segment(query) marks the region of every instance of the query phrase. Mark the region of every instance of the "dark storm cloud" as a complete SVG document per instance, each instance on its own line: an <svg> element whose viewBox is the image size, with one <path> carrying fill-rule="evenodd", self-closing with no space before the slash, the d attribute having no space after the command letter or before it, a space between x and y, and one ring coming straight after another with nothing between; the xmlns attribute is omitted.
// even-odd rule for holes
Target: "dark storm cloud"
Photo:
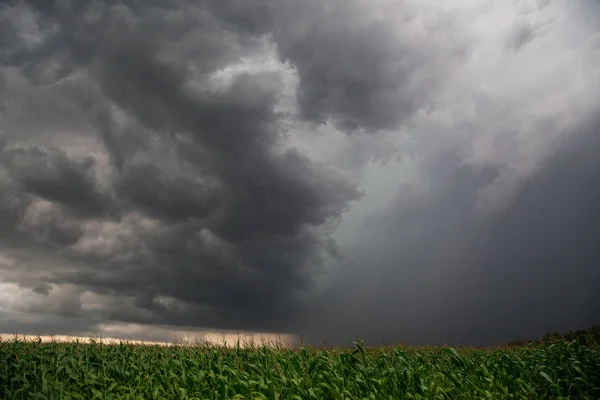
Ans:
<svg viewBox="0 0 600 400"><path fill-rule="evenodd" d="M585 0L578 0L580 10L551 2L456 2L443 8L435 1L290 0L188 1L40 1L0 2L0 130L0 281L32 290L21 301L9 302L18 311L131 322L297 332L316 342L346 343L355 334L374 344L384 339L424 343L481 343L535 335L545 330L583 327L598 320L597 223L597 120L582 118L598 112L595 69L597 20ZM377 177L379 154L385 154L391 167L380 189L381 201L359 187L359 172ZM338 245L333 234L340 223L356 237ZM348 226L353 211L370 217ZM94 324L89 322L70 325L74 332Z"/></svg>
<svg viewBox="0 0 600 400"><path fill-rule="evenodd" d="M93 321L88 321L75 318L71 318L53 315L30 315L23 313L10 313L0 312L0 328L4 334L35 335L47 335L60 334L64 332L68 332L73 335L87 335L92 329L93 325ZM12 340L12 336L6 339Z"/></svg>
<svg viewBox="0 0 600 400"><path fill-rule="evenodd" d="M574 327L584 327L600 321L600 252L597 245L600 241L600 160L593 149L600 145L600 121L596 116L584 126L582 134L565 144L540 173L520 190L512 207L497 217L483 246L484 256L482 263L485 267L488 280L487 288L498 290L498 294L484 303L489 309L482 309L480 317L490 324L490 337L494 331L499 336L503 331L516 336L519 328L502 327L502 321L510 321L525 332L532 332L536 327L546 326L550 329L568 330ZM492 311L497 319L491 320Z"/></svg>
<svg viewBox="0 0 600 400"><path fill-rule="evenodd" d="M181 177L170 177L150 162L141 165L130 167L121 178L117 187L123 198L158 217L173 220L184 220L190 217L204 219L217 207L218 196L199 182Z"/></svg>
<svg viewBox="0 0 600 400"><path fill-rule="evenodd" d="M232 29L237 29L249 32L253 34L266 33L270 31L273 20L271 7L274 1L266 0L209 0L210 6L213 13L223 21L230 25Z"/></svg>
<svg viewBox="0 0 600 400"><path fill-rule="evenodd" d="M6 80L3 73L0 72L0 95L4 92L6 85Z"/></svg>
<svg viewBox="0 0 600 400"><path fill-rule="evenodd" d="M1 153L3 163L10 176L18 184L23 192L35 195L66 207L78 213L93 216L101 216L106 213L111 206L111 200L109 196L101 192L97 186L93 172L94 159L89 157L79 162L70 160L66 154L56 149L49 150L38 148L27 149L29 150L17 149L6 150Z"/></svg>
<svg viewBox="0 0 600 400"><path fill-rule="evenodd" d="M81 312L83 291L133 299L131 308L111 304L99 313L105 318L227 328L277 329L293 305L295 293L310 286L312 275L330 246L324 227L334 223L358 193L353 184L292 148L286 149L281 117L274 109L282 84L275 72L240 72L228 86L215 90L205 85L209 74L253 51L260 51L262 24L268 22L252 3L217 3L195 7L181 0L165 11L152 4L88 2L85 6L69 2L31 2L19 12L34 14L38 30L49 27L34 46L12 42L2 62L7 69L17 67L33 86L40 85L55 100L66 99L78 105L95 130L82 123L71 138L81 140L78 146L61 132L60 141L35 145L45 136L43 124L22 143L6 126L8 143L1 158L10 190L28 196L21 206L20 220L13 220L21 242L33 238L59 247L58 259L23 273L14 280L38 293L46 293L41 277L53 285L70 284L77 289L57 309L44 311L72 315ZM68 90L60 85L83 72L86 80L70 80ZM190 65L199 76L191 76Z"/></svg>
<svg viewBox="0 0 600 400"><path fill-rule="evenodd" d="M411 200L410 187L399 193L394 204L382 211L382 216L371 221L353 247L345 249L345 272L336 276L315 301L315 309L308 307L304 323L298 325L298 331L311 343L350 344L349 335L359 336L373 344L396 341L414 344L441 344L486 345L513 340L535 338L554 330L564 332L588 327L600 321L600 252L597 245L600 241L600 159L594 150L600 145L600 126L597 116L584 122L577 130L576 135L561 146L559 151L547 160L538 172L523 184L508 207L492 213L476 213L477 192L494 181L500 172L492 168L476 173L452 157L438 157L425 172L435 188L424 198L417 196L418 201Z"/></svg>
<svg viewBox="0 0 600 400"><path fill-rule="evenodd" d="M380 16L365 2L355 0L349 1L300 1L289 0L280 2L275 7L278 22L275 26L274 37L283 59L289 61L297 71L300 79L297 95L302 116L316 123L323 123L331 119L343 129L352 130L364 128L371 130L392 128L428 101L427 97L435 84L452 66L465 50L463 42L458 40L453 43L447 37L441 40L435 32L440 26L432 27L432 32L425 40L418 31L423 22L411 8L382 3L382 8L375 10L388 15ZM445 19L440 11L440 25L446 24L451 33L453 21Z"/></svg>

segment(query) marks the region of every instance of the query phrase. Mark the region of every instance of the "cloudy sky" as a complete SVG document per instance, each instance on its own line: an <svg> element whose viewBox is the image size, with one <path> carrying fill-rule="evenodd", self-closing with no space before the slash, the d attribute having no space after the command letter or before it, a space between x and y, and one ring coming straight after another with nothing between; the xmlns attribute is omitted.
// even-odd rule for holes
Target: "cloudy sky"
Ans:
<svg viewBox="0 0 600 400"><path fill-rule="evenodd" d="M311 343L346 344L360 336L370 345L396 341L413 344L479 344L534 337L550 330L580 329L600 322L600 5L597 0L121 0L0 0L0 333L128 333L138 338L161 340L169 329L196 331L253 331L298 333Z"/></svg>

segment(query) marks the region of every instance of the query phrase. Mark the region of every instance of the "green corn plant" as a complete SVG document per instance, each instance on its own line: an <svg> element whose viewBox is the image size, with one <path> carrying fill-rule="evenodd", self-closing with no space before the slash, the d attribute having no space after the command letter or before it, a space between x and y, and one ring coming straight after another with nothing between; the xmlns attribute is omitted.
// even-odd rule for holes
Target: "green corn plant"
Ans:
<svg viewBox="0 0 600 400"><path fill-rule="evenodd" d="M301 399L332 400L393 399L533 399L557 398L600 399L600 344L591 337L580 335L566 339L555 338L530 344L487 349L428 348L418 349L403 347L368 348L359 339L351 349L301 347L297 349L237 345L231 348L210 346L206 344L166 347L155 345L133 345L122 342L116 345L106 345L97 341L73 343L43 343L39 341L28 342L21 339L0 342L0 399L16 399L238 399L297 400Z"/></svg>

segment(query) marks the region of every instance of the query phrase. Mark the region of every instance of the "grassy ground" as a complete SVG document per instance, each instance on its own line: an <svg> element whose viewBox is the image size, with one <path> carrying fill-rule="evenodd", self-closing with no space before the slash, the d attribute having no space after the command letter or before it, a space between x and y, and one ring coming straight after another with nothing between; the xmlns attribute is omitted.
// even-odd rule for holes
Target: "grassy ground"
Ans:
<svg viewBox="0 0 600 400"><path fill-rule="evenodd" d="M594 334L582 332L565 337L550 335L540 341L487 349L424 348L418 349L404 347L364 348L359 341L354 349L319 349L304 347L290 349L261 347L249 348L232 348L201 346L175 346L171 347L127 344L109 345L98 343L42 343L13 340L0 343L0 399L285 399L470 399L477 398L500 399L540 399L553 398L600 399L600 342Z"/></svg>

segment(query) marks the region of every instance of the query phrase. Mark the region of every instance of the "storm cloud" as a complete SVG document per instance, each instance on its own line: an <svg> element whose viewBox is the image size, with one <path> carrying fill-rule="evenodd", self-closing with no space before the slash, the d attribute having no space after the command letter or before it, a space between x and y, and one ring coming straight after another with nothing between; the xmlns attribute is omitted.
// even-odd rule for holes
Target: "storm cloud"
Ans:
<svg viewBox="0 0 600 400"><path fill-rule="evenodd" d="M299 333L314 342L346 343L358 334L374 344L383 341L482 343L539 335L549 329L573 329L599 322L598 219L600 158L591 150L598 146L600 9L594 1L463 1L442 5L436 1L291 0L187 1L0 1L0 284L11 293L0 298L1 330L28 329L23 314L78 319L76 332L101 324L159 324L201 329L225 329Z"/></svg>

